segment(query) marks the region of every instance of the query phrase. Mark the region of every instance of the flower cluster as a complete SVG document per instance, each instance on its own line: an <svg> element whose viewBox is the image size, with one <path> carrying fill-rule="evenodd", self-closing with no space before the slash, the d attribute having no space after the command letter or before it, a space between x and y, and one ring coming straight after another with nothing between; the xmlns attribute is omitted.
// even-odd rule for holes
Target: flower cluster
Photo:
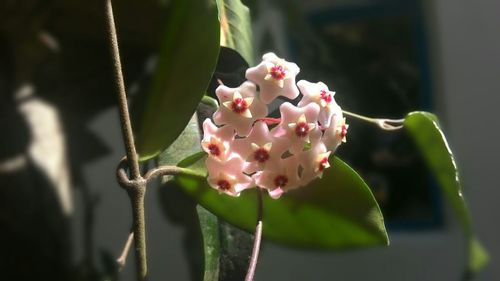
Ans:
<svg viewBox="0 0 500 281"><path fill-rule="evenodd" d="M272 198L278 198L286 191L307 185L310 181L321 176L325 169L329 167L329 158L340 144L346 141L347 127L341 108L335 101L333 92L322 82L314 83L302 80L295 83L295 78L301 69L294 63L288 62L272 53L267 53L260 64L247 70L245 75L248 80L235 89L221 85L215 90L221 106L213 115L213 122L207 118L203 124L204 135L201 146L208 154L206 162L208 173L208 181L211 187L232 196L238 196L242 190L257 186L266 189ZM303 96L296 106L287 101L280 105L281 119L266 118L268 111L267 105L279 96L294 99L299 96L299 89Z"/></svg>

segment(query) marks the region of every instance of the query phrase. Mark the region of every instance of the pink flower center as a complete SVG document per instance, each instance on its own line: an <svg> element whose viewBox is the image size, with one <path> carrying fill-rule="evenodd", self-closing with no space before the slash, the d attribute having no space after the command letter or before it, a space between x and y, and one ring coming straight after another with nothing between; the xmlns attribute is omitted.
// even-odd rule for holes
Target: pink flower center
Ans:
<svg viewBox="0 0 500 281"><path fill-rule="evenodd" d="M306 137L309 132L309 125L305 122L300 122L298 123L297 123L295 128L295 132L298 137Z"/></svg>
<svg viewBox="0 0 500 281"><path fill-rule="evenodd" d="M288 178L286 176L282 175L279 175L275 177L274 182L275 186L278 187L285 187L288 183Z"/></svg>
<svg viewBox="0 0 500 281"><path fill-rule="evenodd" d="M333 99L332 95L328 93L324 90L321 90L320 93L320 98L326 102L327 103L331 103Z"/></svg>
<svg viewBox="0 0 500 281"><path fill-rule="evenodd" d="M221 151L218 145L212 143L208 145L208 149L210 154L215 156L219 156L221 152Z"/></svg>
<svg viewBox="0 0 500 281"><path fill-rule="evenodd" d="M234 112L239 114L244 112L244 111L248 109L248 105L246 101L242 98L235 98L231 104L231 108L233 111Z"/></svg>
<svg viewBox="0 0 500 281"><path fill-rule="evenodd" d="M328 162L328 158L326 157L322 158L319 162L319 171L321 172L325 171L324 170L327 166Z"/></svg>
<svg viewBox="0 0 500 281"><path fill-rule="evenodd" d="M280 65L276 65L272 67L271 67L270 71L270 75L276 80L282 80L285 78L286 74L286 72L284 68Z"/></svg>
<svg viewBox="0 0 500 281"><path fill-rule="evenodd" d="M217 182L217 185L220 190L226 191L230 189L231 188L231 184L226 180L222 179Z"/></svg>
<svg viewBox="0 0 500 281"><path fill-rule="evenodd" d="M343 125L342 126L340 134L341 138L342 138L346 137L347 133L347 128L345 124Z"/></svg>
<svg viewBox="0 0 500 281"><path fill-rule="evenodd" d="M254 159L259 162L262 163L263 163L269 159L270 157L269 153L266 149L262 148L258 148L254 153Z"/></svg>

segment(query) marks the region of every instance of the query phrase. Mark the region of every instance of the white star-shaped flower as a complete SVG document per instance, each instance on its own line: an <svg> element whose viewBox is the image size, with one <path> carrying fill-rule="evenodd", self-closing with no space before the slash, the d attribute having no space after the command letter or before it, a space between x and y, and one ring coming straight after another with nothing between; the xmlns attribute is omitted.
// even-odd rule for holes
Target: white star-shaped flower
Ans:
<svg viewBox="0 0 500 281"><path fill-rule="evenodd" d="M299 93L297 86L295 84L295 77L300 71L299 67L294 63L288 62L278 57L273 53L268 53L263 56L263 61L257 66L250 68L246 71L246 78L259 85L260 91L260 98L264 103L269 104L278 96L283 96L291 99L295 99Z"/></svg>
<svg viewBox="0 0 500 281"><path fill-rule="evenodd" d="M329 90L327 86L323 82L313 83L309 82L305 80L300 80L297 85L303 95L302 99L299 101L298 106L302 107L310 103L315 103L320 106L320 110L318 120L321 126L321 129L325 129L329 127L332 115L340 108L335 101L334 96L335 92Z"/></svg>
<svg viewBox="0 0 500 281"><path fill-rule="evenodd" d="M257 119L264 118L267 114L267 106L256 97L256 86L251 82L246 81L239 88L230 88L221 84L215 91L221 105L218 110L214 113L213 117L215 124L220 125L231 124L235 129L238 136L247 136L250 131L253 124Z"/></svg>

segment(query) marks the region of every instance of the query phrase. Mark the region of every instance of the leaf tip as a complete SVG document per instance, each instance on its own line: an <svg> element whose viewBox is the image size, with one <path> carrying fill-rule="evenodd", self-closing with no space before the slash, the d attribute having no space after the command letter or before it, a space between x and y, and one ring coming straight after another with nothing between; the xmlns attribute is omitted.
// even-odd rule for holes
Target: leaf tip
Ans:
<svg viewBox="0 0 500 281"><path fill-rule="evenodd" d="M487 251L481 243L477 238L474 238L470 240L469 245L469 256L468 271L473 272L471 273L476 273L482 270L489 262L489 255Z"/></svg>

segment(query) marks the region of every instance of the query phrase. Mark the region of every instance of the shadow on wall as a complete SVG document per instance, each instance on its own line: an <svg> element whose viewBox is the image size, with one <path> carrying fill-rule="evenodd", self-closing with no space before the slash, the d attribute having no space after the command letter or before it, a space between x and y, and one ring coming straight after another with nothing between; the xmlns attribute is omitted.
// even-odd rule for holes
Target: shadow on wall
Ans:
<svg viewBox="0 0 500 281"><path fill-rule="evenodd" d="M0 253L0 270L2 274L2 279L9 280L37 280L44 276L54 280L69 280L70 269L71 245L69 230L69 218L63 212L59 198L53 185L44 172L35 165L27 153L31 137L28 125L12 103L1 102L0 127L3 131L0 143L0 240L3 241Z"/></svg>

